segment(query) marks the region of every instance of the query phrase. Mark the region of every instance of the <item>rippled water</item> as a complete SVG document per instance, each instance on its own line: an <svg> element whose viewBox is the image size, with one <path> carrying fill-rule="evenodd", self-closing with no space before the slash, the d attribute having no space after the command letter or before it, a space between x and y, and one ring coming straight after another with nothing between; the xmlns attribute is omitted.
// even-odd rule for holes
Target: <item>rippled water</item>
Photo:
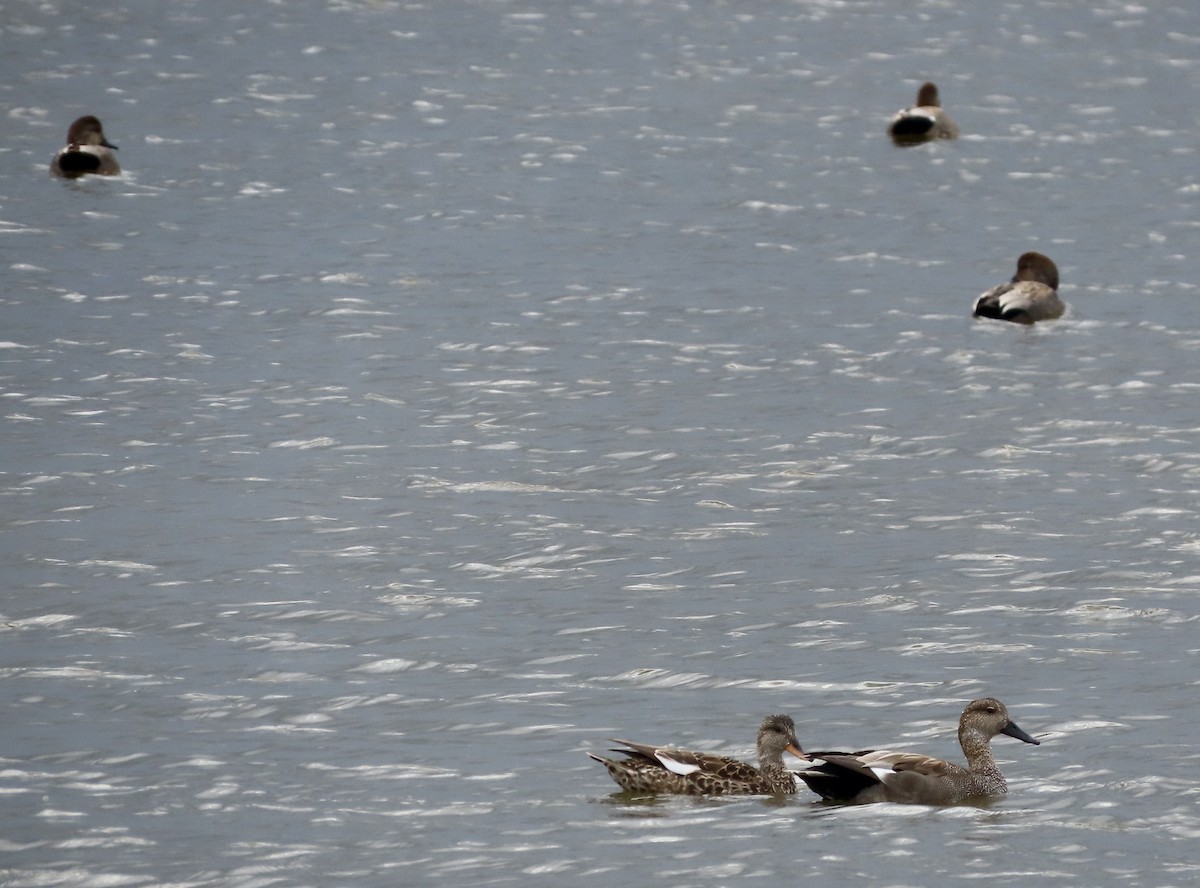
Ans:
<svg viewBox="0 0 1200 888"><path fill-rule="evenodd" d="M6 6L0 227L6 246L0 305L2 682L0 882L6 885L723 885L753 879L928 886L991 878L1071 885L1186 886L1196 878L1197 642L1200 312L1195 277L1200 11L1184 4L486 2L269 4L126 1L82 12L54 2ZM968 698L998 695L1042 746L995 741L1011 795L983 808L825 807L804 792L789 800L627 800L585 754L615 735L748 755L762 714L790 712L810 747L900 745L955 758L954 720ZM969 318L973 297L1006 278L1025 249L1047 252L1061 267L1067 318L1029 330ZM126 170L122 178L53 182L44 171L71 118L99 114ZM882 134L888 118L930 77L965 134L956 142L897 150Z"/></svg>

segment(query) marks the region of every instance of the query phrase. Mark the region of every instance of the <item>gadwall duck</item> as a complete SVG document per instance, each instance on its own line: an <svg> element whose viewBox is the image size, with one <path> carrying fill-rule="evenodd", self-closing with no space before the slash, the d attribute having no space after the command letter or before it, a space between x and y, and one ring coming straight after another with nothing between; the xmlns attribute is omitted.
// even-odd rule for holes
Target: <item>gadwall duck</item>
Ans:
<svg viewBox="0 0 1200 888"><path fill-rule="evenodd" d="M938 139L956 139L959 134L959 128L941 107L937 85L931 82L926 82L919 88L915 105L901 110L896 114L888 128L888 134L898 145L910 145Z"/></svg>
<svg viewBox="0 0 1200 888"><path fill-rule="evenodd" d="M1037 252L1027 252L1019 257L1016 272L1010 282L989 289L979 297L974 306L973 316L996 319L1024 324L1032 324L1037 321L1059 318L1065 312L1065 306L1056 293L1059 283L1058 270L1054 262L1046 256Z"/></svg>
<svg viewBox="0 0 1200 888"><path fill-rule="evenodd" d="M758 767L715 754L639 744L617 738L610 741L625 746L611 751L624 754L626 759L614 760L590 753L589 757L604 765L612 779L625 791L641 793L668 793L694 795L715 795L738 794L770 795L795 794L796 781L783 765L782 756L785 751L801 758L807 758L797 739L793 720L785 715L772 715L764 718L757 735Z"/></svg>
<svg viewBox="0 0 1200 888"><path fill-rule="evenodd" d="M53 158L50 169L51 175L72 179L88 174L112 176L121 174L121 169L113 153L118 147L108 142L104 135L100 120L96 116L88 115L74 121L68 130L67 143Z"/></svg>
<svg viewBox="0 0 1200 888"><path fill-rule="evenodd" d="M837 752L813 752L808 755L819 764L795 774L826 800L862 803L886 801L898 803L941 805L1005 795L1008 785L990 753L990 739L998 734L1004 734L1034 745L1041 744L1012 722L1004 705L994 698L981 698L968 703L960 718L957 738L967 759L967 767L920 754L882 750L847 753Z"/></svg>

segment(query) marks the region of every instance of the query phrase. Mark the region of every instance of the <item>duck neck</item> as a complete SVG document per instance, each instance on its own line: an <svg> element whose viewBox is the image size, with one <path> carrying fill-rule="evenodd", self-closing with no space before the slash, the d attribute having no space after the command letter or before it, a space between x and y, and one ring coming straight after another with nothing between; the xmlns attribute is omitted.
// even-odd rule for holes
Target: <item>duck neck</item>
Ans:
<svg viewBox="0 0 1200 888"><path fill-rule="evenodd" d="M770 783L775 784L787 785L793 782L783 763L783 754L781 750L758 747L758 767L760 772Z"/></svg>
<svg viewBox="0 0 1200 888"><path fill-rule="evenodd" d="M1002 791L1006 790L1006 782L993 757L990 748L990 738L981 732L970 728L960 728L959 741L966 758L970 772L977 777L984 778L991 786L997 786Z"/></svg>

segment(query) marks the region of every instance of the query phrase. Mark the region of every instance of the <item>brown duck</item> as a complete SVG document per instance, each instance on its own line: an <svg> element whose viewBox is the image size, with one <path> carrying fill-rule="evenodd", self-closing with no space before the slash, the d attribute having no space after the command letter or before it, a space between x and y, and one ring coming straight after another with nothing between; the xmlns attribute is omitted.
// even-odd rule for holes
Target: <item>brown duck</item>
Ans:
<svg viewBox="0 0 1200 888"><path fill-rule="evenodd" d="M942 108L937 87L933 82L925 82L919 89L915 104L898 112L889 125L888 134L897 145L912 145L939 139L956 139L959 135L959 128Z"/></svg>
<svg viewBox="0 0 1200 888"><path fill-rule="evenodd" d="M814 791L827 800L863 803L884 801L932 805L950 804L1005 795L1008 785L991 755L990 740L998 734L1004 734L1034 745L1041 744L1011 721L1004 704L993 698L981 698L968 704L960 716L958 738L967 760L967 767L920 754L882 750L854 752L813 752L808 756L819 764L796 774Z"/></svg>
<svg viewBox="0 0 1200 888"><path fill-rule="evenodd" d="M785 751L803 759L808 759L797 740L794 721L786 715L772 715L764 718L757 735L758 767L730 758L708 753L647 745L619 739L611 740L625 747L611 750L625 755L625 759L610 759L591 753L587 755L605 766L613 780L625 791L640 793L666 793L696 795L752 794L757 795L795 794L796 781L783 764L782 756Z"/></svg>
<svg viewBox="0 0 1200 888"><path fill-rule="evenodd" d="M1009 282L989 289L976 300L973 316L989 318L1029 325L1038 321L1056 319L1064 314L1065 306L1058 295L1059 273L1056 265L1050 258L1040 253L1031 251L1023 254L1018 259L1016 272Z"/></svg>
<svg viewBox="0 0 1200 888"><path fill-rule="evenodd" d="M69 128L66 145L58 151L52 160L50 171L53 176L72 179L88 174L111 176L119 175L121 171L114 152L118 148L106 140L100 120L92 114L76 119Z"/></svg>

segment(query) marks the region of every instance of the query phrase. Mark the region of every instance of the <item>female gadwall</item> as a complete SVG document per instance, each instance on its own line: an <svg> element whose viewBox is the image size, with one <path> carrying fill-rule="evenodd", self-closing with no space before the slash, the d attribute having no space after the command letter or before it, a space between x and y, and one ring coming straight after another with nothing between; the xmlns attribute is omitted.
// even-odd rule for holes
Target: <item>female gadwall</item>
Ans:
<svg viewBox="0 0 1200 888"><path fill-rule="evenodd" d="M1059 318L1066 308L1056 293L1059 283L1058 270L1054 262L1044 255L1036 252L1026 252L1018 258L1016 273L1010 282L989 289L979 297L974 307L974 316L996 319L1025 324L1031 324L1037 321Z"/></svg>
<svg viewBox="0 0 1200 888"><path fill-rule="evenodd" d="M50 169L51 175L72 179L88 174L107 175L119 175L121 170L113 152L118 147L106 141L101 123L97 117L89 115L76 119L68 130L67 143L53 158Z"/></svg>
<svg viewBox="0 0 1200 888"><path fill-rule="evenodd" d="M626 755L624 760L612 760L588 752L589 757L603 764L614 781L625 791L643 793L668 793L696 795L743 794L769 795L792 794L796 792L796 781L782 763L782 755L786 751L798 757L808 759L797 741L793 719L785 715L772 715L764 719L757 735L758 768L731 758L707 753L646 745L618 739L611 740L627 748L611 750Z"/></svg>
<svg viewBox="0 0 1200 888"><path fill-rule="evenodd" d="M827 800L867 803L883 801L931 805L959 803L964 801L1004 795L1008 786L991 754L990 739L1001 733L1035 745L1041 744L1012 722L1004 705L994 698L981 698L969 703L960 717L958 738L968 763L968 768L921 754L880 750L849 753L833 752L815 752L808 755L820 764L795 773L813 790Z"/></svg>
<svg viewBox="0 0 1200 888"><path fill-rule="evenodd" d="M897 145L910 145L938 139L956 139L959 134L959 128L941 107L937 86L931 82L925 82L919 89L915 105L899 111L894 118L888 128L888 134Z"/></svg>

